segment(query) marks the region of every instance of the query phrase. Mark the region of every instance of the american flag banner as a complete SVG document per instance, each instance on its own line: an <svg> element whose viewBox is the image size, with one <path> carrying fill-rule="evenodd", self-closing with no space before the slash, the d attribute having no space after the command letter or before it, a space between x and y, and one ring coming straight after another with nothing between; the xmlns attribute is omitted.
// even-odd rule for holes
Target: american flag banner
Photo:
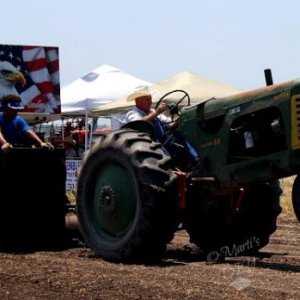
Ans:
<svg viewBox="0 0 300 300"><path fill-rule="evenodd" d="M8 72L6 69L12 70L14 68L23 74L26 82L16 82L15 89L21 98L21 102L25 112L54 113L61 113L59 66L59 58L58 47L25 46L9 45L0 45L0 74L4 74ZM2 88L0 83L0 90Z"/></svg>

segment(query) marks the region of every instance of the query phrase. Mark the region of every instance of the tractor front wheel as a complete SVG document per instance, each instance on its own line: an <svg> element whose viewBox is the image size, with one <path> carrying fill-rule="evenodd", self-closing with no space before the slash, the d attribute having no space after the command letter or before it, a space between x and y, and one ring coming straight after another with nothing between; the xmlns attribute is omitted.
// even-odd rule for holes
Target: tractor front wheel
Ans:
<svg viewBox="0 0 300 300"><path fill-rule="evenodd" d="M204 196L202 200L198 202L193 199L188 199L187 215L186 220L186 227L192 242L198 245L207 255L208 261L215 261L222 257L238 256L243 254L254 253L263 247L268 244L270 235L276 230L276 220L281 211L281 207L279 201L281 190L277 182L270 183L255 184L245 189L242 198L242 202L238 211L234 212L232 205L232 200L242 196L238 193L235 195L214 197Z"/></svg>

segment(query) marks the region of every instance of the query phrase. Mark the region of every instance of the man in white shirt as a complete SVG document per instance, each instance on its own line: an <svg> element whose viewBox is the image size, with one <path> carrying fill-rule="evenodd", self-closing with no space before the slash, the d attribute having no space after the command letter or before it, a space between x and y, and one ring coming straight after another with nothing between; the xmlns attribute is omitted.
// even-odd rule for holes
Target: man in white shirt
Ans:
<svg viewBox="0 0 300 300"><path fill-rule="evenodd" d="M175 121L172 125L171 118L166 116L163 114L168 108L166 103L162 103L155 109L151 109L152 103L152 96L150 92L144 87L144 90L138 91L133 93L128 96L127 101L135 101L135 107L129 111L126 115L126 123L138 120L142 120L147 121L152 123L156 130L158 141L164 134L164 130L162 126L165 126L169 128L175 127L177 125Z"/></svg>
<svg viewBox="0 0 300 300"><path fill-rule="evenodd" d="M173 136L167 136L166 133L165 128L171 129L175 129L177 126L177 120L172 122L171 118L166 116L162 113L168 109L167 103L162 103L155 109L151 109L152 103L152 95L150 92L148 87L144 87L144 88L131 94L127 97L127 101L135 101L135 107L129 111L126 115L126 123L139 120L147 121L152 123L155 129L157 139L161 142L168 152L173 153L172 148L169 147L170 143L177 142L176 145L181 144L188 154L192 162L196 162L199 158L195 150L184 139L178 132L174 132Z"/></svg>

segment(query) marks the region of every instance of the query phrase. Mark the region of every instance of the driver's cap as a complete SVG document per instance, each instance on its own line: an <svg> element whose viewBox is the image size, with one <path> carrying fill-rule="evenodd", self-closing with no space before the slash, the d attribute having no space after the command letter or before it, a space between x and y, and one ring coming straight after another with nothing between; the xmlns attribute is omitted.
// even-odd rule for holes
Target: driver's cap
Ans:
<svg viewBox="0 0 300 300"><path fill-rule="evenodd" d="M12 101L2 101L1 104L1 108L2 112L5 108L9 108L20 111L25 109L24 108L23 105L22 107L20 101L16 101L10 100Z"/></svg>

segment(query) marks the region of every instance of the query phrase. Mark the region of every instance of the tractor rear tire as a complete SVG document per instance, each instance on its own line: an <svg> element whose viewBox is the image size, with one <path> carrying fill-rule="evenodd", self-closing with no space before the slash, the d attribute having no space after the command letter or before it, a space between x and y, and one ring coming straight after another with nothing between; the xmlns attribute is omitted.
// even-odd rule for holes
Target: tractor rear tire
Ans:
<svg viewBox="0 0 300 300"><path fill-rule="evenodd" d="M245 189L242 202L240 209L236 213L232 214L232 207L230 207L230 196L224 196L219 199L212 197L204 197L201 204L195 204L195 201L191 199L188 200L186 228L190 236L191 241L201 248L206 253L208 261L214 262L222 258L256 253L260 249L268 244L270 235L276 230L276 221L278 216L281 212L281 208L279 200L282 191L277 182L271 183L254 184L246 189Z"/></svg>
<svg viewBox="0 0 300 300"><path fill-rule="evenodd" d="M153 141L147 133L142 133L129 129L122 129L103 136L91 149L83 160L78 179L77 194L77 213L81 231L89 247L94 251L95 255L110 261L152 261L161 258L167 244L172 238L176 229L176 210L177 204L176 177L170 169L171 158L164 153L160 144Z"/></svg>
<svg viewBox="0 0 300 300"><path fill-rule="evenodd" d="M300 222L300 175L297 175L294 181L292 189L292 203L294 212L299 222Z"/></svg>

